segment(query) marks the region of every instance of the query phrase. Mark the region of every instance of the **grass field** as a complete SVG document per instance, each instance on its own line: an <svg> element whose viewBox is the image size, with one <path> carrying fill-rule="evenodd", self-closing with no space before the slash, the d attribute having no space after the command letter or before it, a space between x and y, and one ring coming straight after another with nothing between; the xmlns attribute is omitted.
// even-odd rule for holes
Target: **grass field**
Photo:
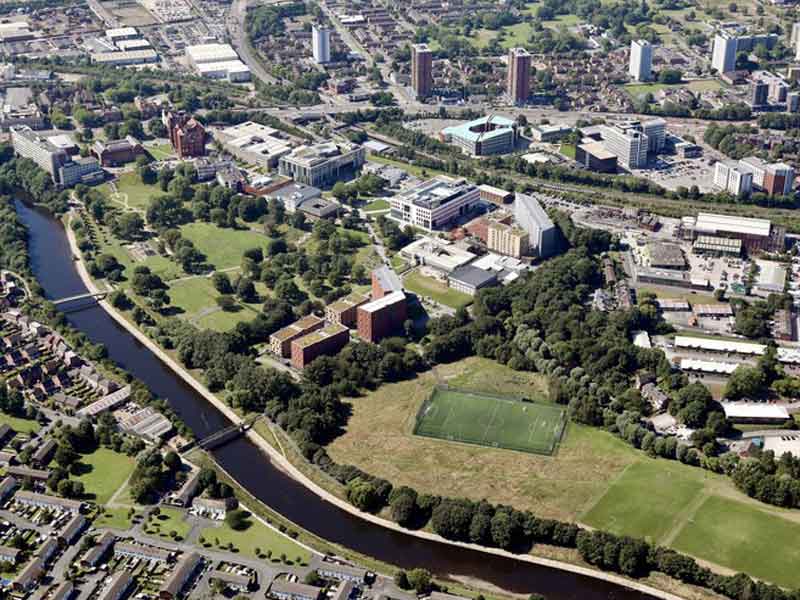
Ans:
<svg viewBox="0 0 800 600"><path fill-rule="evenodd" d="M193 242L199 251L207 257L207 261L217 269L224 269L239 266L245 250L254 247L265 247L268 240L266 236L250 230L236 230L218 227L212 223L194 222L181 227L182 235Z"/></svg>
<svg viewBox="0 0 800 600"><path fill-rule="evenodd" d="M137 173L133 172L121 173L116 183L118 193L127 195L127 206L130 208L147 209L152 198L163 193L158 185L147 185L142 182Z"/></svg>
<svg viewBox="0 0 800 600"><path fill-rule="evenodd" d="M91 454L82 456L80 460L81 474L76 478L84 484L86 494L88 498L99 504L105 504L126 481L135 467L135 460L127 455L121 454L105 448L100 448Z"/></svg>
<svg viewBox="0 0 800 600"><path fill-rule="evenodd" d="M457 308L471 304L473 299L468 295L449 288L445 284L434 279L421 274L418 270L406 276L403 280L406 289L419 295L428 297L442 304L453 308Z"/></svg>
<svg viewBox="0 0 800 600"><path fill-rule="evenodd" d="M168 292L171 305L182 310L180 317L190 321L202 328L208 328L220 331L228 331L237 325L240 321L252 319L257 309L249 305L239 304L239 310L230 312L219 310L216 299L220 295L214 288L211 280L205 277L191 278L170 283ZM259 283L255 286L260 294L266 292L266 287ZM229 273L232 277L236 273Z"/></svg>
<svg viewBox="0 0 800 600"><path fill-rule="evenodd" d="M800 546L797 542L800 537L800 524L763 511L750 505L720 497L709 497L703 503L675 540L674 545L676 549L693 555L786 587L797 588L800 584Z"/></svg>
<svg viewBox="0 0 800 600"><path fill-rule="evenodd" d="M172 538L170 532L175 532L177 537L181 539L185 539L191 529L191 525L185 520L185 513L179 509L161 506L159 507L160 513L157 515L151 515L146 527L154 534L164 538Z"/></svg>
<svg viewBox="0 0 800 600"><path fill-rule="evenodd" d="M307 563L310 559L310 554L304 548L285 536L255 519L251 518L249 527L242 531L233 530L224 523L217 527L206 528L200 534L211 547L222 547L232 543L238 553L251 558L258 558L256 551L257 548L262 556L271 551L271 560L278 560L281 555L285 554L288 560L296 563L299 557L301 563Z"/></svg>
<svg viewBox="0 0 800 600"><path fill-rule="evenodd" d="M645 538L652 542L660 541L675 525L675 516L685 510L704 487L704 481L674 462L647 460L631 465L582 519L586 524L622 535L630 535Z"/></svg>
<svg viewBox="0 0 800 600"><path fill-rule="evenodd" d="M511 397L492 396L437 387L421 409L414 434L447 440L549 455L553 453L562 435L565 423L565 413L563 407L537 402L524 402Z"/></svg>
<svg viewBox="0 0 800 600"><path fill-rule="evenodd" d="M106 527L124 530L130 529L132 522L128 517L129 508L106 508L103 513L94 522L95 527Z"/></svg>
<svg viewBox="0 0 800 600"><path fill-rule="evenodd" d="M382 211L389 210L390 206L389 202L384 199L376 199L364 206L363 211L369 212Z"/></svg>
<svg viewBox="0 0 800 600"><path fill-rule="evenodd" d="M40 428L38 421L12 416L4 413L0 413L0 424L8 424L15 432L28 434L32 432L37 432Z"/></svg>
<svg viewBox="0 0 800 600"><path fill-rule="evenodd" d="M146 147L146 149L151 156L156 160L162 160L174 157L174 153L172 148L170 144L157 144L155 145L151 145Z"/></svg>
<svg viewBox="0 0 800 600"><path fill-rule="evenodd" d="M564 156L573 160L575 160L576 156L576 146L573 144L561 144L559 147L559 152Z"/></svg>

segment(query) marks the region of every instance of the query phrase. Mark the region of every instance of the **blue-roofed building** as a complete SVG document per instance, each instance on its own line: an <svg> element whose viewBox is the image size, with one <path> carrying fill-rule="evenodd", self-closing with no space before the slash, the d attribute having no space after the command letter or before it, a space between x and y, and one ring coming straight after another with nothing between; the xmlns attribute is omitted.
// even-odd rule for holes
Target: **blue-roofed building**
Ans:
<svg viewBox="0 0 800 600"><path fill-rule="evenodd" d="M481 156L510 153L515 149L518 133L518 127L515 121L501 116L492 115L443 129L441 135L443 141L456 145L466 154L473 156Z"/></svg>

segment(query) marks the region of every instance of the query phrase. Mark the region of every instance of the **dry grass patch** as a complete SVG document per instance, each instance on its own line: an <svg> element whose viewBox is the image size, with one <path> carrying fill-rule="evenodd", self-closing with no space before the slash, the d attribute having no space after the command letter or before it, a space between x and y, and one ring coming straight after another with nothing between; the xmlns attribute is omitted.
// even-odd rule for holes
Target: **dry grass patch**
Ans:
<svg viewBox="0 0 800 600"><path fill-rule="evenodd" d="M551 457L537 456L513 451L481 447L414 436L412 432L417 411L437 383L472 390L546 398L544 380L536 374L519 373L486 359L470 358L425 374L413 380L384 386L367 396L350 400L354 410L344 434L327 447L335 462L353 464L372 474L387 478L396 485L409 485L421 492L488 500L530 510L543 517L573 520L604 493L610 481L629 464L639 459L635 451L611 435L599 430L570 424L556 456Z"/></svg>

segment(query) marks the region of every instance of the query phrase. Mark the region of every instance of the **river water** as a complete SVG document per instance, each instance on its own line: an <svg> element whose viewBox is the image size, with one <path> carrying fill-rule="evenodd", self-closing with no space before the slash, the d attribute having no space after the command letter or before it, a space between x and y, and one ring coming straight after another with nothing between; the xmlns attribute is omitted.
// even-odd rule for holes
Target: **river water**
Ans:
<svg viewBox="0 0 800 600"><path fill-rule="evenodd" d="M273 465L267 456L244 437L213 451L214 457L225 470L258 499L301 527L325 539L402 568L426 567L441 577L456 575L480 579L512 592L544 594L550 600L646 600L651 596L593 578L414 537L367 522L323 500ZM155 395L164 398L198 437L202 438L229 425L229 421L97 305L85 309L66 313L69 322L93 341L105 345L111 358L150 388ZM88 292L77 272L65 233L60 222L20 202L16 202L18 213L28 229L31 266L47 297L53 299L82 294Z"/></svg>

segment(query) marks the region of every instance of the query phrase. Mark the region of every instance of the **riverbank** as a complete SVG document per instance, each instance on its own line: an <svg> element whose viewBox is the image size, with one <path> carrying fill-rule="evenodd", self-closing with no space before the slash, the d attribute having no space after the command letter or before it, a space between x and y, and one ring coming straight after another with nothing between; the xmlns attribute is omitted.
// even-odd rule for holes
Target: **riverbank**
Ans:
<svg viewBox="0 0 800 600"><path fill-rule="evenodd" d="M542 566L606 581L619 586L666 600L680 600L680 596L617 575L570 563L531 555L518 555L500 549L447 540L431 532L408 530L393 522L368 513L363 513L347 502L335 496L312 481L253 430L249 430L246 437L275 465L320 498L346 512L372 524L410 536L433 542L466 549L510 559L519 562ZM216 408L233 423L239 424L243 421L233 410L213 394L170 356L126 319L105 299L98 303L110 317L157 357L188 385ZM99 289L90 276L83 261L72 229L67 225L66 234L72 254L76 257L76 271L88 290L93 293L104 291Z"/></svg>

